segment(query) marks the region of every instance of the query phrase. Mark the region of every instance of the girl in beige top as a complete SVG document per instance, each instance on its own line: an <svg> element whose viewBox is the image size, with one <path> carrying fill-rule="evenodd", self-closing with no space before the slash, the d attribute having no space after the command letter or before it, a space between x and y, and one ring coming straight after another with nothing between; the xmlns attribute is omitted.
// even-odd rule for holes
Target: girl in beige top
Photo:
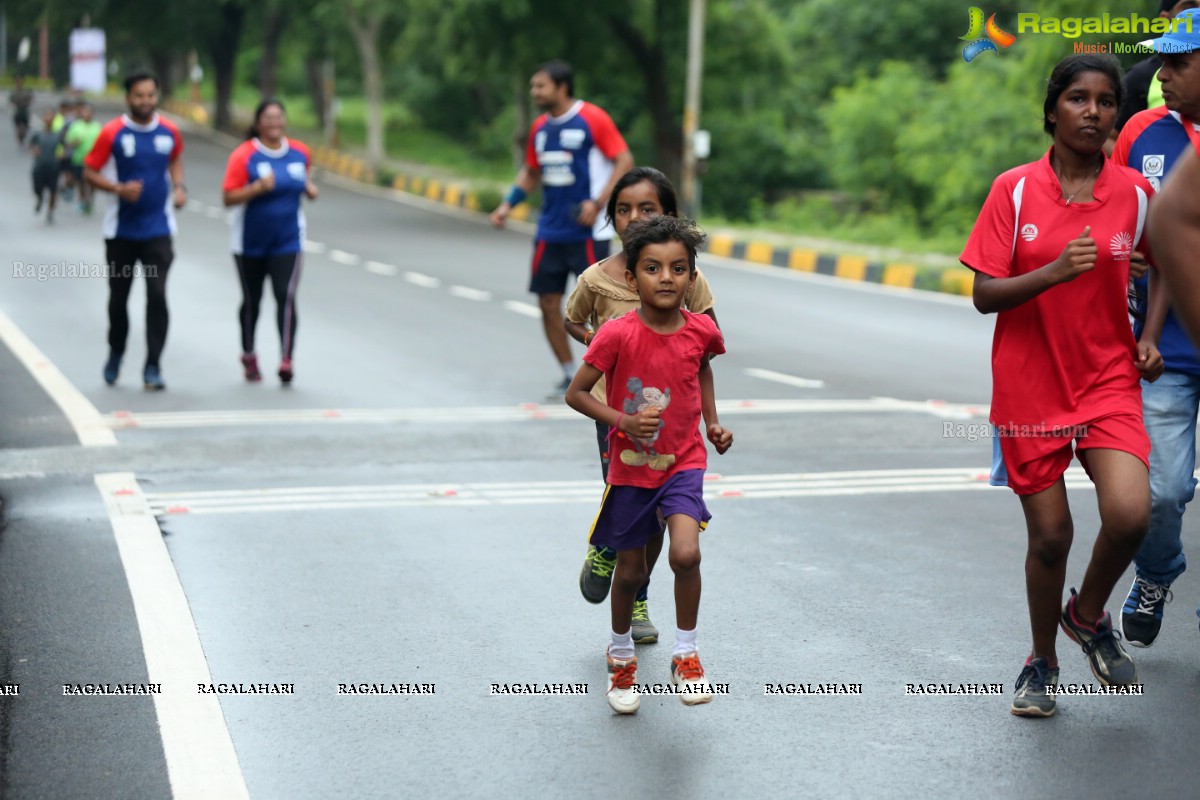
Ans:
<svg viewBox="0 0 1200 800"><path fill-rule="evenodd" d="M624 252L619 251L610 257L588 267L579 277L566 306L565 326L569 335L586 346L602 324L637 308L639 297L626 279L626 262ZM678 204L674 187L661 171L649 167L637 167L621 177L615 185L607 205L607 215L618 236L623 236L629 223L639 219L665 214L677 217ZM589 546L580 577L580 589L585 599L593 603L602 603L607 596L616 562L616 553L609 548ZM658 632L649 619L647 594L649 581L648 577L635 599L632 632L634 642L640 644L657 642ZM704 275L697 269L694 283L685 298L684 308L695 313L706 313L716 322L713 297ZM596 426L603 475L607 480L609 427L597 421ZM646 548L647 576L652 569L663 546L662 532L651 539ZM602 377L591 393L602 402L606 402L605 384Z"/></svg>

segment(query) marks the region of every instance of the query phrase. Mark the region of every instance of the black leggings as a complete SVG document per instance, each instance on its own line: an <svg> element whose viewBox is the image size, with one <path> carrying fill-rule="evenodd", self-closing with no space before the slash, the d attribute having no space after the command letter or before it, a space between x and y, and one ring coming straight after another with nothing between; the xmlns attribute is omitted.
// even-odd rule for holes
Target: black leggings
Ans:
<svg viewBox="0 0 1200 800"><path fill-rule="evenodd" d="M266 257L234 255L243 295L243 301L239 311L243 353L254 353L255 332L261 304L265 279L270 276L276 303L277 323L281 341L282 359L291 360L297 325L295 297L301 270L301 252Z"/></svg>
<svg viewBox="0 0 1200 800"><path fill-rule="evenodd" d="M169 319L166 297L166 283L168 271L173 260L172 239L168 236L146 240L106 239L106 257L110 270L108 278L110 292L108 308L109 318L108 344L114 354L124 354L129 328L127 302L135 277L139 274L145 275L147 292L146 321L147 349L146 366L157 366L166 341ZM135 266L139 261L142 268L136 271Z"/></svg>

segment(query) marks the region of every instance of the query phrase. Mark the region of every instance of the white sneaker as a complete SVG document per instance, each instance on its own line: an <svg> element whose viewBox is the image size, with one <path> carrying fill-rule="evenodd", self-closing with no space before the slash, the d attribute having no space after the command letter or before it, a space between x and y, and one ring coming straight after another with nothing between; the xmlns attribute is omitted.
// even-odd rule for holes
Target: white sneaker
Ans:
<svg viewBox="0 0 1200 800"><path fill-rule="evenodd" d="M679 696L684 705L694 705L710 702L713 698L713 687L706 677L697 653L693 652L682 656L673 656L671 670L673 684L679 687Z"/></svg>
<svg viewBox="0 0 1200 800"><path fill-rule="evenodd" d="M608 655L608 664L610 676L610 687L606 694L609 705L618 714L635 714L640 706L640 696L636 690L636 679L637 661L636 657L623 661L614 659Z"/></svg>

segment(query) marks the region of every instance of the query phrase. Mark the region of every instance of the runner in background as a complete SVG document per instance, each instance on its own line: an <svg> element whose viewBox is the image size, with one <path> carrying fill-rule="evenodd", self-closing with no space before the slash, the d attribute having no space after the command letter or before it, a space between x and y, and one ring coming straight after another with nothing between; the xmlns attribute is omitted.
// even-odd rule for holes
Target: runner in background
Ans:
<svg viewBox="0 0 1200 800"><path fill-rule="evenodd" d="M13 121L18 143L24 148L30 125L30 111L34 98L33 92L25 87L23 76L17 74L14 78L13 87L9 94L9 103L13 108Z"/></svg>
<svg viewBox="0 0 1200 800"><path fill-rule="evenodd" d="M316 199L319 191L310 176L311 157L304 143L286 138L286 114L281 101L267 98L258 104L248 140L235 149L228 160L223 187L225 206L234 208L231 220L231 243L243 298L239 313L242 349L241 361L245 380L255 382L262 380L255 348L255 333L265 280L270 277L276 304L276 320L281 342L281 359L278 375L283 384L290 384L294 377L293 354L297 321L295 298L301 271L305 221L300 198Z"/></svg>
<svg viewBox="0 0 1200 800"><path fill-rule="evenodd" d="M599 107L574 97L574 73L569 64L556 60L545 63L534 72L530 82L533 101L544 113L533 122L528 138L525 160L506 199L491 214L493 226L501 228L513 207L521 203L540 181L543 188L543 203L536 234L531 268L530 291L538 295L545 336L562 371L554 391L562 396L576 372L564 326L562 301L570 274L576 277L592 264L608 256L613 230L600 215L618 178L635 165L625 141L607 113Z"/></svg>

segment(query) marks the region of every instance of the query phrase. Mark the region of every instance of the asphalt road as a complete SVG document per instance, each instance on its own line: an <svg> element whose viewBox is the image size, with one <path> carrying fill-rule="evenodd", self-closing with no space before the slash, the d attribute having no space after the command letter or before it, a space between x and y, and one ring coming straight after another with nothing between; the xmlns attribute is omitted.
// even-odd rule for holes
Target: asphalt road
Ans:
<svg viewBox="0 0 1200 800"><path fill-rule="evenodd" d="M13 798L273 797L866 797L1191 796L1198 777L1196 577L1178 580L1159 645L1134 652L1146 689L1142 697L1063 697L1052 720L1017 720L1007 709L1028 642L1023 580L1024 530L1012 493L983 486L991 442L971 435L987 418L991 324L963 299L887 290L705 258L729 352L714 364L723 422L737 437L727 456L710 455L712 525L705 534L700 650L711 679L730 688L707 706L687 708L671 697L647 697L635 718L614 717L604 699L607 608L585 603L575 583L601 490L592 423L545 397L557 376L525 286L529 236L320 178L300 287L295 386L284 390L273 377L279 347L266 312L258 330L265 382L247 386L238 367L237 285L218 196L228 147L188 134L185 161L192 202L179 216L163 394L140 389L142 287L132 297L133 332L120 384L104 386L106 284L102 279L17 277L27 265L97 264L104 258L98 220L64 207L52 228L32 216L27 161L8 134L0 138L0 229L12 267L0 270L0 311L9 321L0 351L0 686L19 686L19 696L0 697L0 797ZM664 563L651 585L651 612L663 641L639 648L641 681L667 683L673 619L670 574ZM1068 581L1078 582L1098 524L1093 493L1072 478L1077 537ZM64 684L159 684L159 695L64 696ZM586 684L586 695L492 695L492 684ZM908 684L1004 684L1000 695L908 695ZM766 684L853 684L859 695L765 695ZM1083 656L1062 641L1063 682L1093 684ZM197 683L261 685L287 693L201 695ZM340 685L406 685L405 695L339 694Z"/></svg>

